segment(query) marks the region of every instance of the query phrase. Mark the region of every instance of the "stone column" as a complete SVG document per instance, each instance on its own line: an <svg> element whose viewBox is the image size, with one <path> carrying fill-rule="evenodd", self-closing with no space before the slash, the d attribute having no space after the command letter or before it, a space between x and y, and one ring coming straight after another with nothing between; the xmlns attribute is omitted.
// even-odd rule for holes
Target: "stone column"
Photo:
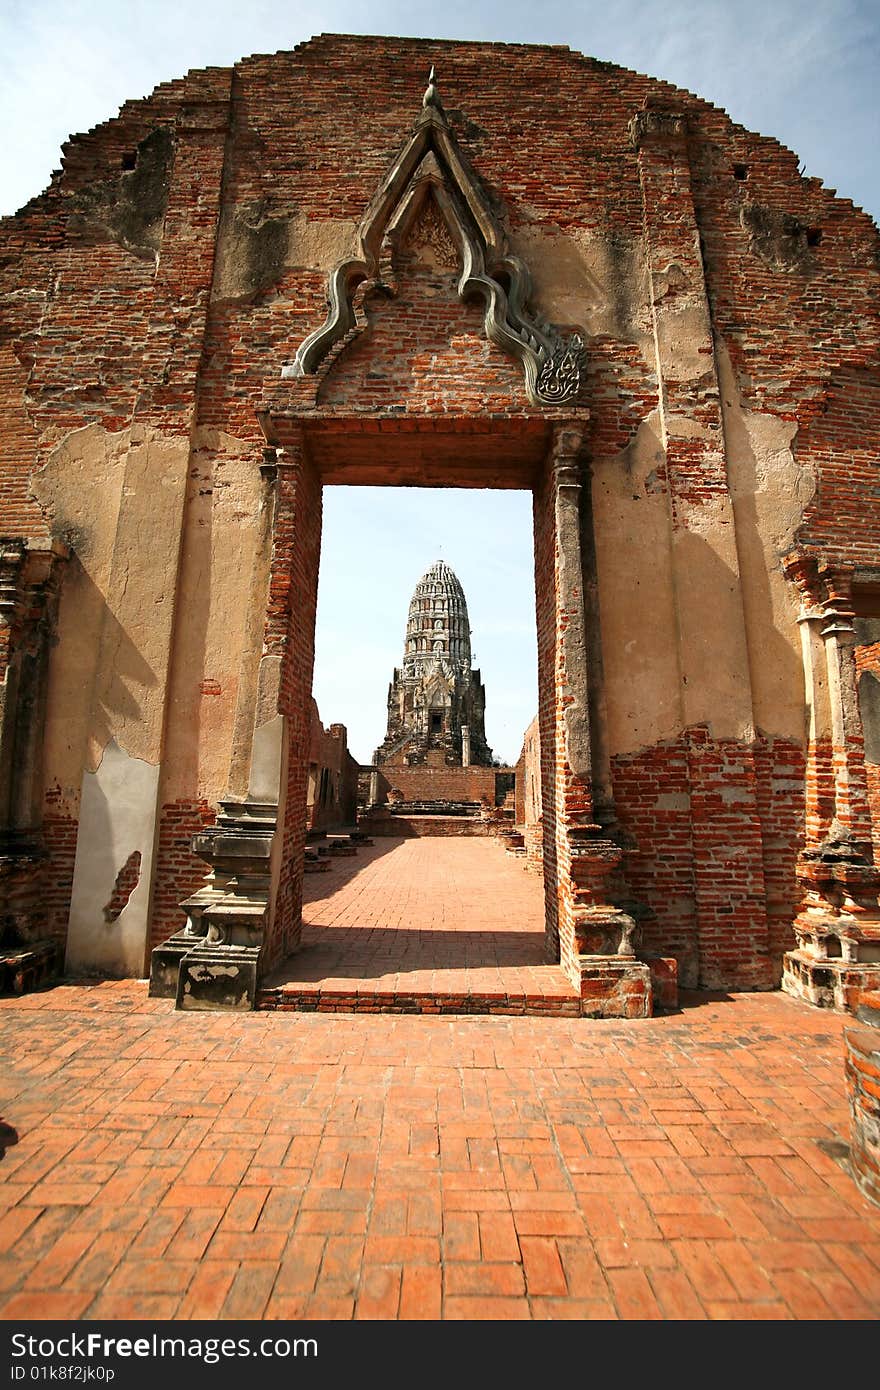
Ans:
<svg viewBox="0 0 880 1390"><path fill-rule="evenodd" d="M797 946L784 957L783 989L814 1004L853 1012L860 990L880 984L880 874L874 866L864 758L864 738L859 710L854 650L855 638L851 593L851 571L845 566L819 566L815 557L796 552L785 559L784 570L800 591L806 698L810 723L805 793L806 803L805 843L795 870L804 895L793 925Z"/></svg>
<svg viewBox="0 0 880 1390"><path fill-rule="evenodd" d="M831 715L835 809L835 821L868 853L871 842L871 827L864 757L864 737L858 703L857 674L854 654L855 636L852 602L852 568L839 566L822 566L820 573L827 594L821 635L825 645L828 693Z"/></svg>
<svg viewBox="0 0 880 1390"><path fill-rule="evenodd" d="M831 713L828 690L826 653L822 630L825 620L822 586L818 574L818 563L813 556L794 551L783 560L783 569L786 577L797 586L800 602L798 621L800 629L806 705L809 720L805 786L806 844L813 845L821 843L830 828L835 814L835 793L831 751L832 741Z"/></svg>
<svg viewBox="0 0 880 1390"><path fill-rule="evenodd" d="M470 754L470 732L467 725L461 725L462 747L462 767L469 767L471 759Z"/></svg>
<svg viewBox="0 0 880 1390"><path fill-rule="evenodd" d="M560 957L564 969L580 992L583 1013L604 1016L648 1016L651 1011L650 969L635 959L635 921L611 901L613 878L623 859L622 849L595 819L592 779L589 660L581 529L582 493L587 477L582 457L584 445L582 428L562 424L554 429L551 459L554 510L556 621L555 681L556 720L555 785Z"/></svg>

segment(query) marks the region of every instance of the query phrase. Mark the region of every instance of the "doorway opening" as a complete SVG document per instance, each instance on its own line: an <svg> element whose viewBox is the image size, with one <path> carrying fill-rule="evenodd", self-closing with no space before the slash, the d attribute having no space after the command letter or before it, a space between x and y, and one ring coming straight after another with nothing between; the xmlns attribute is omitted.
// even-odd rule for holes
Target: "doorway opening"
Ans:
<svg viewBox="0 0 880 1390"><path fill-rule="evenodd" d="M528 862L517 827L524 802L514 789L525 730L535 722L538 696L532 497L526 490L323 487L321 560L317 602L309 788L350 780L355 766L360 784L358 831L350 854L341 852L341 840L353 827L345 794L335 803L336 825L329 825L325 803L306 806L306 852L300 949L270 981L328 992L360 990L365 999L387 996L455 1001L570 991L558 966L547 969L541 851ZM315 763L321 757L337 759L333 768ZM470 698L476 684L482 705Z"/></svg>

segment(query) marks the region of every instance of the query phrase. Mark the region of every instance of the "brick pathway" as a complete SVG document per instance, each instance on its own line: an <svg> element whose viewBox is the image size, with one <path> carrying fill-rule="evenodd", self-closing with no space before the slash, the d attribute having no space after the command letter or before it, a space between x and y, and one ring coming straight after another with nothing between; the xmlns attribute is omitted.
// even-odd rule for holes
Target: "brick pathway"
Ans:
<svg viewBox="0 0 880 1390"><path fill-rule="evenodd" d="M541 876L526 870L522 861L507 854L497 839L465 838L377 839L374 845L360 848L356 857L334 859L328 872L306 875L304 883L303 948L270 978L261 998L261 1007L322 1009L326 1011L499 1012L578 1015L579 998L559 967L544 964L544 902Z"/></svg>
<svg viewBox="0 0 880 1390"><path fill-rule="evenodd" d="M188 1318L870 1318L880 1313L880 1211L862 1199L838 1158L847 1134L840 1019L775 994L694 1000L679 1014L636 1022L524 1017L434 1018L267 1012L242 1016L177 1014L168 1000L150 1001L141 982L61 986L42 995L0 1000L0 1114L21 1136L0 1164L0 1318Z"/></svg>

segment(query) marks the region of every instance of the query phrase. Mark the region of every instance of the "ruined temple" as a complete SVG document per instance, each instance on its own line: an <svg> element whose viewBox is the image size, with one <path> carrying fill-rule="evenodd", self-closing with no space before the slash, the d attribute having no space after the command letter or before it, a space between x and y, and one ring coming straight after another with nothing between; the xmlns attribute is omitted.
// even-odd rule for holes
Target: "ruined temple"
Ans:
<svg viewBox="0 0 880 1390"><path fill-rule="evenodd" d="M386 765L386 776L390 765L409 766L422 763L467 768L472 764L490 766L493 758L485 736L485 691L478 671L471 666L471 636L466 599L460 582L451 567L442 560L432 565L419 581L410 601L402 666L396 669L389 687L387 734L373 761L378 765Z"/></svg>
<svg viewBox="0 0 880 1390"><path fill-rule="evenodd" d="M253 1006L264 973L298 946L311 766L311 694L323 489L339 484L520 488L532 492L538 657L540 716L527 744L531 852L544 871L547 959L561 964L582 1014L649 1014L659 970L695 987L775 989L843 1009L880 967L880 507L880 239L870 218L799 169L797 156L689 91L564 49L325 35L290 51L188 73L70 142L48 189L0 225L0 671L0 933L21 977L65 960L68 970L143 975L186 1007ZM456 730L429 726L443 756L459 754ZM485 752L474 705L466 710L472 760Z"/></svg>

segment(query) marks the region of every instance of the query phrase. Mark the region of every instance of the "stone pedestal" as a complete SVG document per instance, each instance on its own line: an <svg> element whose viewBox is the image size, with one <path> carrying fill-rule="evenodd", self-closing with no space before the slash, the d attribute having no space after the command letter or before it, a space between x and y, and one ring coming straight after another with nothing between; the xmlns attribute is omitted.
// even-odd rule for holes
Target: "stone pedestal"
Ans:
<svg viewBox="0 0 880 1390"><path fill-rule="evenodd" d="M819 1006L853 1013L860 990L880 986L880 906L878 902L880 874L871 861L869 848L857 842L836 826L819 846L802 851L796 873L805 897L794 925L797 948L784 956L782 987L786 992Z"/></svg>
<svg viewBox="0 0 880 1390"><path fill-rule="evenodd" d="M187 916L186 926L153 950L151 958L150 994L155 997L175 997L178 1009L253 1009L260 976L263 944L269 923L270 859L278 809L271 803L223 801L216 826L193 837L193 850L212 867L205 886L181 904Z"/></svg>
<svg viewBox="0 0 880 1390"><path fill-rule="evenodd" d="M637 959L640 930L634 917L610 901L609 878L623 861L623 851L606 829L596 824L569 825L568 833L574 901L573 918L577 976L584 1015L600 1017L650 1017L653 1011L653 993L651 971L646 963Z"/></svg>

